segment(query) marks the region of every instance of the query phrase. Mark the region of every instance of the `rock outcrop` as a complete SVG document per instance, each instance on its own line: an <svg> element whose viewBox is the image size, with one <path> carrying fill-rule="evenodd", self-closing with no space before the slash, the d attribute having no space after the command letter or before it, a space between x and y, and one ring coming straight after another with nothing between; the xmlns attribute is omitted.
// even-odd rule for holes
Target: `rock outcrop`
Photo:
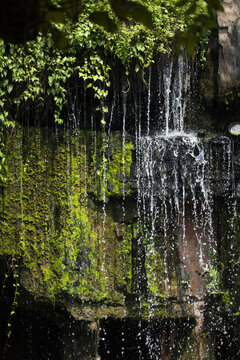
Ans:
<svg viewBox="0 0 240 360"><path fill-rule="evenodd" d="M218 26L219 26L218 33L219 54L218 61L218 82L219 94L223 94L227 91L235 87L240 87L240 4L238 0L222 0L222 4L224 8L224 12L218 12L217 16Z"/></svg>
<svg viewBox="0 0 240 360"><path fill-rule="evenodd" d="M213 124L215 129L222 131L226 131L230 121L238 121L240 86L240 5L238 0L221 0L225 12L217 12L217 18L218 28L213 30L210 37L206 55L207 61L205 65L205 70L202 75L201 84L203 98L208 111L210 110L212 117L216 120Z"/></svg>

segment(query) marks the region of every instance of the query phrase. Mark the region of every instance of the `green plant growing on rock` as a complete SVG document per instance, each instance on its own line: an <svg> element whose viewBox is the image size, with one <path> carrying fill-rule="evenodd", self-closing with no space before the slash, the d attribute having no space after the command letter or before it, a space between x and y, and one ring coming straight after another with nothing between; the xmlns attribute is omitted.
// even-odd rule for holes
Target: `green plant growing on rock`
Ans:
<svg viewBox="0 0 240 360"><path fill-rule="evenodd" d="M5 274L4 279L2 283L1 295L4 296L4 294L5 290L9 291L9 286L13 287L13 292L10 307L9 314L6 325L7 326L6 337L7 335L6 341L4 347L4 355L5 355L9 346L9 342L12 332L12 321L14 316L16 312L16 309L18 305L18 298L20 294L19 291L20 285L19 281L18 266L18 260L16 257L12 256L7 263L7 268Z"/></svg>
<svg viewBox="0 0 240 360"><path fill-rule="evenodd" d="M207 290L210 295L221 295L221 296L223 303L225 303L229 305L232 305L230 290L224 288L222 282L221 277L225 267L223 263L221 263L221 265L220 269L216 268L212 268L203 272L202 276L206 276L209 283L205 286Z"/></svg>
<svg viewBox="0 0 240 360"><path fill-rule="evenodd" d="M119 284L119 288L124 288L123 282L129 283L129 267L118 261L117 256L123 257L128 265L131 257L129 248L132 234L131 229L126 229L127 237L123 244L115 240L113 219L107 212L104 216L102 208L95 205L89 196L94 191L94 165L91 158L93 151L85 148L86 136L91 138L92 134L85 134L80 131L73 135L66 132L64 143L55 147L53 138L51 146L45 141L41 130L26 129L22 132L17 126L13 133L7 136L6 145L11 155L7 161L9 168L6 181L4 195L1 199L2 214L0 233L0 255L10 255L14 251L21 264L21 284L36 297L43 295L54 301L62 293L74 295L81 303L90 300L99 301L113 297L122 303L121 292L114 291L114 281ZM113 168L121 169L122 155L120 138L116 137L111 146L116 152L108 161L107 171L111 171L111 177L117 184L117 178L122 174L112 171L111 166L111 160L114 164ZM125 164L130 167L132 143L126 142L127 149ZM122 188L117 185L112 191L108 191L108 197L121 195ZM52 161L47 157L52 153ZM103 229L103 218L105 222L105 229ZM101 133L98 137L101 144ZM23 137L27 142L22 143Z"/></svg>

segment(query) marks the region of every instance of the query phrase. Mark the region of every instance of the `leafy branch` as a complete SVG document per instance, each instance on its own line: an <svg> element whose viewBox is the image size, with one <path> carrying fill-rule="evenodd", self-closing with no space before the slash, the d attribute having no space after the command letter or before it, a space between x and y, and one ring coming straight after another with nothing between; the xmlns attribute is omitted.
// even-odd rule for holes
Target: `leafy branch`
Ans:
<svg viewBox="0 0 240 360"><path fill-rule="evenodd" d="M9 346L9 340L11 336L12 330L12 319L16 312L16 308L18 304L19 288L20 287L18 271L18 266L16 258L13 256L11 259L11 261L2 284L2 295L7 286L7 282L11 277L13 280L13 299L12 301L8 319L7 324L7 339L5 344L4 353L5 355L7 350Z"/></svg>

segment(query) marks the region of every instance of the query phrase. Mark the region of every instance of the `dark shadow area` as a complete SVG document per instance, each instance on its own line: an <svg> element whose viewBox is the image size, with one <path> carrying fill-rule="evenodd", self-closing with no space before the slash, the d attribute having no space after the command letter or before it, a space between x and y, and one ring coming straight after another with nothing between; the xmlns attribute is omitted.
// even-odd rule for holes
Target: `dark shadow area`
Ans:
<svg viewBox="0 0 240 360"><path fill-rule="evenodd" d="M194 319L167 319L139 320L126 318L122 320L109 318L100 322L100 336L98 352L102 360L138 360L142 359L146 360L155 359L178 359L186 347L188 339L194 327Z"/></svg>
<svg viewBox="0 0 240 360"><path fill-rule="evenodd" d="M8 360L52 360L61 359L60 354L61 348L60 344L61 336L59 329L55 323L45 315L33 312L27 312L17 311L17 314L12 318L11 325L11 335L8 340L7 336L1 336L0 349L1 359ZM5 319L1 315L0 333L4 335L8 326L8 311L4 314L6 315Z"/></svg>
<svg viewBox="0 0 240 360"><path fill-rule="evenodd" d="M215 352L216 360L239 360L240 358L240 321L238 321L238 324L229 324L228 328L224 328L218 331L217 330L215 341Z"/></svg>

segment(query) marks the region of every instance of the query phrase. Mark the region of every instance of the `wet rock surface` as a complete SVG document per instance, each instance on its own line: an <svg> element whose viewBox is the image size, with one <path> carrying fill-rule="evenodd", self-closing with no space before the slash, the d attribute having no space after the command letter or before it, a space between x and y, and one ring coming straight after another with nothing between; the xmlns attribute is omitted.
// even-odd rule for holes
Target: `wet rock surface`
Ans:
<svg viewBox="0 0 240 360"><path fill-rule="evenodd" d="M106 346L98 341L100 320L102 338L105 327L104 319L112 319L112 324L117 321L139 324L145 329L142 335L149 339L149 348L140 351L151 351L151 341L161 354L161 359L168 359L173 348L179 350L179 359L197 359L205 351L207 360L212 346L200 336L212 320L205 322L205 305L210 293L216 293L221 297L234 292L227 314L228 322L238 310L237 290L238 286L236 262L238 257L238 239L233 217L235 211L232 190L233 170L231 156L231 143L228 137L221 136L200 140L191 136L187 138L179 136L173 139L146 138L136 144L131 137L125 137L126 148L122 150L122 139L119 133L113 134L107 150L101 137L92 139L93 134L74 133L63 136L61 141L51 138L48 130L47 141L43 130L32 130L29 134L19 128L8 138L9 154L9 175L1 201L1 252L7 268L14 247L16 257L19 261L17 272L22 291L18 300L21 314L16 329L36 327L34 318L44 321L43 306L47 309L46 331L50 333L55 328L63 348L64 359L77 359L80 355L85 360L97 358L97 343L104 360L108 358ZM186 318L186 338L178 348L176 323ZM88 143L100 143L104 147L96 152ZM14 276L5 299L12 298ZM215 261L216 256L225 264L224 273ZM131 331L129 327L123 331L128 344ZM58 346L48 343L53 354L58 353ZM29 325L24 325L25 312L30 314ZM165 336L160 331L160 327L167 328ZM229 278L234 286L228 290ZM130 356L132 350L128 349L125 355ZM111 181L112 187L107 186L106 180ZM170 335L171 344L165 345ZM61 311L63 318L55 316ZM66 320L65 316L70 316L72 320ZM72 332L65 331L69 326ZM216 317L223 313L222 309Z"/></svg>

